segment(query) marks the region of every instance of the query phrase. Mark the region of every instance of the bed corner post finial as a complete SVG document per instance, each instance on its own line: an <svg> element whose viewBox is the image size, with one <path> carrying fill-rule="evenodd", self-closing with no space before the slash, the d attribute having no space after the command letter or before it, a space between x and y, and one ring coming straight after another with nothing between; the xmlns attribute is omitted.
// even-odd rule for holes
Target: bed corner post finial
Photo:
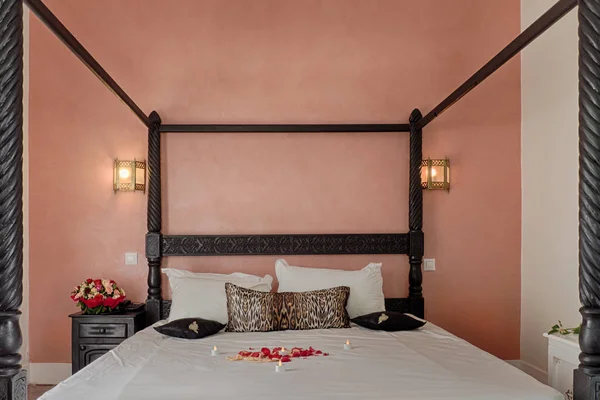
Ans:
<svg viewBox="0 0 600 400"><path fill-rule="evenodd" d="M26 372L20 364L22 358L19 352L22 342L22 336L19 321L23 295L22 291L23 287L23 183L22 179L23 141L23 5L21 0L0 0L0 30L3 34L0 44L0 59L2 63L0 70L0 125L0 147L3 152L0 162L0 245L0 398L4 400L25 400L27 395Z"/></svg>
<svg viewBox="0 0 600 400"><path fill-rule="evenodd" d="M161 295L161 261L162 257L161 248L162 213L161 200L161 143L160 134L161 118L155 110L149 115L150 125L148 132L148 192L147 215L146 255L148 262L148 293L146 305L147 319L147 323L153 323L161 319L162 296Z"/></svg>
<svg viewBox="0 0 600 400"><path fill-rule="evenodd" d="M596 84L600 79L600 50L597 46L598 40L597 36L600 29L600 0L579 0L579 151L579 261L579 293L582 306L580 310L583 318L579 340L581 350L579 367L574 371L574 399L579 400L600 399L600 284L598 279L600 272L600 203L600 150L600 87Z"/></svg>
<svg viewBox="0 0 600 400"><path fill-rule="evenodd" d="M423 118L421 113L417 108L411 112L409 121L410 125L410 144L409 189L409 261L410 265L409 280L409 304L410 312L422 318L424 317L424 302L422 292L422 273L421 266L424 253L424 235L422 230L423 224L423 196L421 182L422 142L422 129L418 127L419 121Z"/></svg>

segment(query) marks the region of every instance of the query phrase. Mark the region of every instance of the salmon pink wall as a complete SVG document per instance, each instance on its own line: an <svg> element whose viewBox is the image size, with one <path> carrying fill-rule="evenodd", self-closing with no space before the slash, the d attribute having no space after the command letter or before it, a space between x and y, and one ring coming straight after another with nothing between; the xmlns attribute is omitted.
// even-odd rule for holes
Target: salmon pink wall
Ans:
<svg viewBox="0 0 600 400"><path fill-rule="evenodd" d="M519 1L409 0L254 0L179 0L173 3L160 0L47 0L50 7L147 113L156 108L166 123L294 123L406 122L413 107L428 111L519 32ZM141 123L33 16L31 21L30 118L31 361L36 362L70 362L70 322L66 315L76 310L67 296L73 285L88 277L111 277L124 286L132 300L145 300L146 270L143 260L146 196L140 193L112 194L112 158L146 157L146 132ZM164 224L166 233L272 233L403 232L407 230L408 134L170 134L164 138ZM450 331L503 358L516 359L519 355L520 252L520 79L518 60L514 60L424 131L424 156L450 157L452 164L452 192L424 192L426 256L437 259L438 271L423 274L427 317ZM358 269L370 261L384 261L385 293L389 296L406 295L408 269L406 256L287 256L290 263ZM168 265L200 271L274 273L274 257L170 258ZM139 251L141 262L136 266L123 266L124 251Z"/></svg>

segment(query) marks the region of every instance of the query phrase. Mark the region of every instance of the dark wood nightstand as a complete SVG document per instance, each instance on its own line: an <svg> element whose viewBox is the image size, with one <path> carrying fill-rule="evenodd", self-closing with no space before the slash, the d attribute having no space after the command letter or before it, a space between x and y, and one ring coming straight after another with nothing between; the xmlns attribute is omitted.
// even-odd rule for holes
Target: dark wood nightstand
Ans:
<svg viewBox="0 0 600 400"><path fill-rule="evenodd" d="M98 358L112 349L135 333L145 328L146 317L144 309L133 312L125 312L121 314L89 315L84 315L80 313L71 314L72 324L72 373L74 374Z"/></svg>

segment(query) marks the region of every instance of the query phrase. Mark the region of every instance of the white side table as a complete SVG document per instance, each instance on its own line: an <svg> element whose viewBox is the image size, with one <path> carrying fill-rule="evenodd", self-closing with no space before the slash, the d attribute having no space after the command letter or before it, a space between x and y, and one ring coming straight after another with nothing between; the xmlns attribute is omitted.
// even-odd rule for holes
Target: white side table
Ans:
<svg viewBox="0 0 600 400"><path fill-rule="evenodd" d="M555 334L549 335L545 333L542 335L548 339L548 385L556 389L560 392L566 394L567 398L572 398L573 382L573 371L579 364L579 355L580 351L578 339L578 335L573 334L565 335Z"/></svg>

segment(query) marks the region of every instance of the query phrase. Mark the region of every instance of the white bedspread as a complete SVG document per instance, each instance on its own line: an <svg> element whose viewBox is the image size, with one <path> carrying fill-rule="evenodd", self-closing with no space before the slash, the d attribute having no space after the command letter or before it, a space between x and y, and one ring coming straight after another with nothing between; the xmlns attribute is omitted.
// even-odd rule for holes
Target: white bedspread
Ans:
<svg viewBox="0 0 600 400"><path fill-rule="evenodd" d="M222 333L201 340L188 340L163 337L151 327L138 333L41 397L45 400L92 400L125 399L129 400L176 399L241 399L254 400L277 399L360 399L397 400L402 399L455 400L478 399L564 400L563 396L506 363L429 323L419 331L391 333L374 331L355 326L349 329L252 333ZM330 353L329 357L313 357L298 359L286 364L287 372L274 373L275 363L227 362L226 357L244 349L276 346L314 348ZM209 355L214 344L222 351L217 358ZM343 350L343 344L348 338L355 348L348 351Z"/></svg>

